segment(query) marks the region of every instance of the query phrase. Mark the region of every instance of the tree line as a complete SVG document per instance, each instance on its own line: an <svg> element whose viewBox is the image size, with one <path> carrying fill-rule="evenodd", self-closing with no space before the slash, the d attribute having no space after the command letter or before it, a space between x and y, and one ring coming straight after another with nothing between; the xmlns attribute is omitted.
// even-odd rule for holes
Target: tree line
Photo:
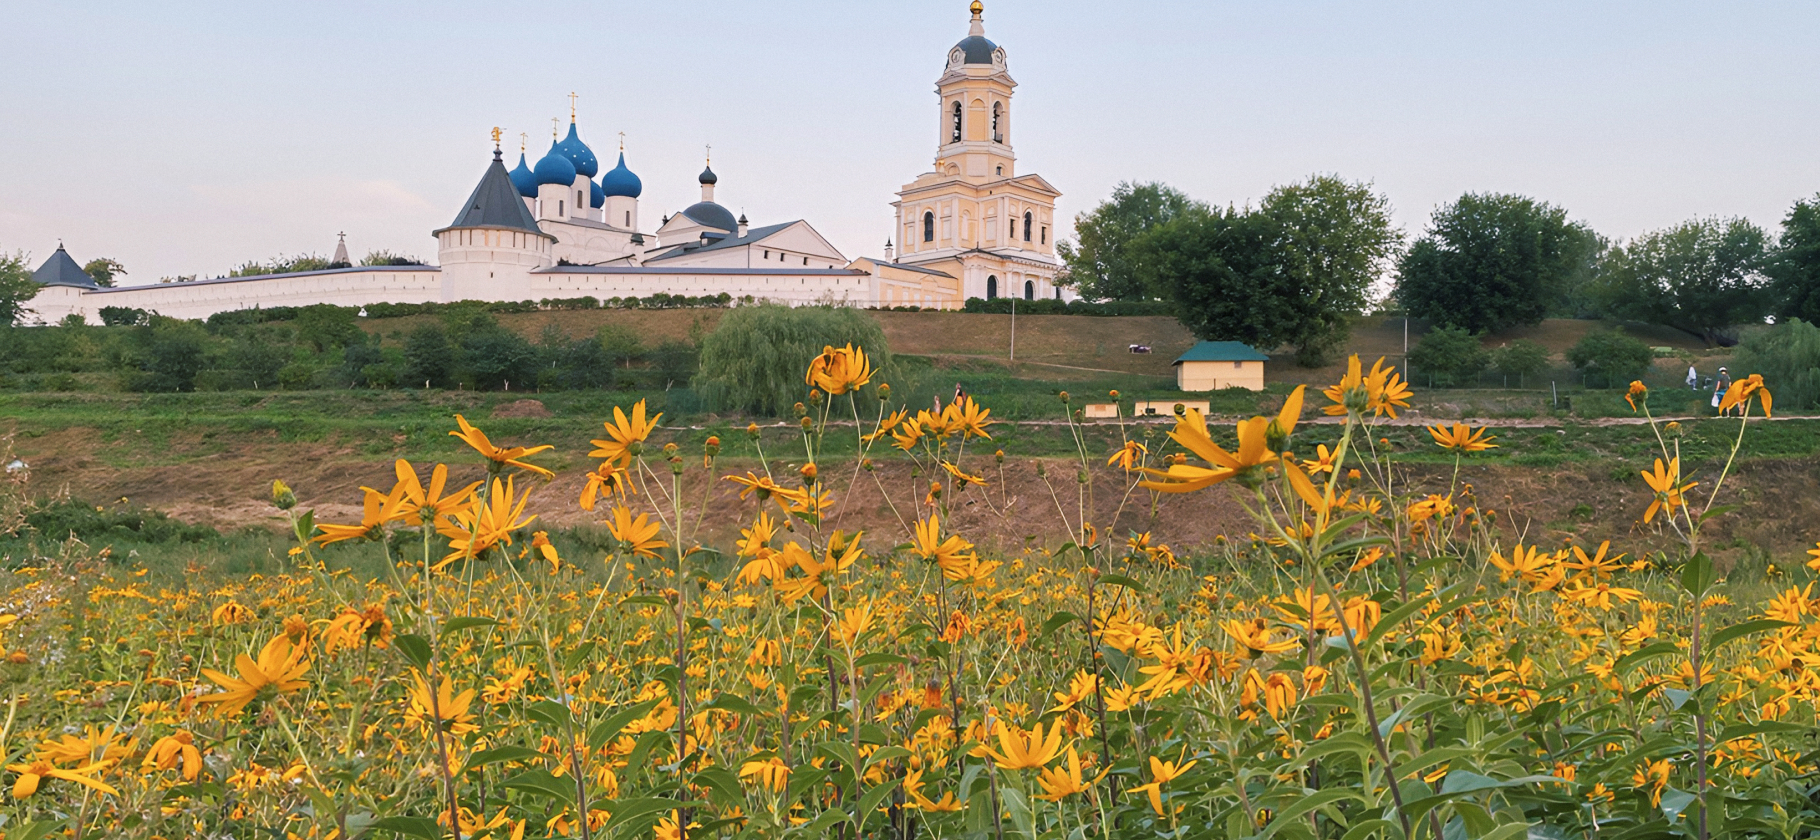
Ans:
<svg viewBox="0 0 1820 840"><path fill-rule="evenodd" d="M1776 235L1742 218L1699 218L1620 242L1602 236L1558 206L1520 195L1469 193L1435 210L1425 230L1410 243L1390 219L1388 199L1366 184L1323 175L1273 189L1257 206L1214 208L1162 183L1121 183L1108 200L1076 218L1076 240L1057 243L1070 281L1084 298L1102 301L1163 301L1200 338L1244 341L1260 348L1292 347L1303 364L1324 364L1347 337L1350 320L1375 304L1473 334L1536 323L1547 317L1621 319L1671 326L1715 344L1732 344L1731 328L1770 319L1820 321L1820 195L1795 202Z"/></svg>

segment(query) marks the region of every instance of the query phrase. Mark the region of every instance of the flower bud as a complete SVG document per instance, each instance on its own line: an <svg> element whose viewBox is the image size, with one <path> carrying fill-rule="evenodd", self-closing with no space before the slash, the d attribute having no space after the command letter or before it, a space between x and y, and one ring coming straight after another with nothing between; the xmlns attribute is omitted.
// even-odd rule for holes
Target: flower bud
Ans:
<svg viewBox="0 0 1820 840"><path fill-rule="evenodd" d="M1088 471L1084 469L1077 471L1077 483L1084 485L1088 483L1090 478Z"/></svg>
<svg viewBox="0 0 1820 840"><path fill-rule="evenodd" d="M814 405L819 405L822 403L824 395L820 389L811 389L810 396L810 403Z"/></svg>
<svg viewBox="0 0 1820 840"><path fill-rule="evenodd" d="M876 468L874 462L869 458L862 459L861 467L868 472L875 471Z"/></svg>
<svg viewBox="0 0 1820 840"><path fill-rule="evenodd" d="M665 444L662 451L665 457L671 459L675 458L680 448L675 442Z"/></svg>
<svg viewBox="0 0 1820 840"><path fill-rule="evenodd" d="M798 402L793 405L793 411L799 416L806 416L808 412L805 406L802 402Z"/></svg>
<svg viewBox="0 0 1820 840"><path fill-rule="evenodd" d="M889 400L891 392L891 386L887 383L882 383L877 386L877 395L881 401Z"/></svg>
<svg viewBox="0 0 1820 840"><path fill-rule="evenodd" d="M1109 390L1109 397L1114 400L1120 399L1120 391L1116 389Z"/></svg>
<svg viewBox="0 0 1820 840"><path fill-rule="evenodd" d="M626 451L631 455L635 457L642 455L643 449L643 441L632 441L626 445Z"/></svg>
<svg viewBox="0 0 1820 840"><path fill-rule="evenodd" d="M1062 403L1067 404L1070 402L1070 396L1068 392L1064 390L1059 392L1058 397Z"/></svg>
<svg viewBox="0 0 1820 840"><path fill-rule="evenodd" d="M996 450L994 455L996 463L1002 465L1005 460L1005 452L1001 449Z"/></svg>
<svg viewBox="0 0 1820 840"><path fill-rule="evenodd" d="M705 442L704 447L704 451L709 457L718 456L721 446L721 442L718 436L710 436Z"/></svg>
<svg viewBox="0 0 1820 840"><path fill-rule="evenodd" d="M806 485L813 485L816 480L818 472L817 465L811 462L803 464L799 471Z"/></svg>
<svg viewBox="0 0 1820 840"><path fill-rule="evenodd" d="M750 422L746 428L746 433L750 439L757 440L760 435L760 430L758 426L755 422Z"/></svg>
<svg viewBox="0 0 1820 840"><path fill-rule="evenodd" d="M800 418L800 427L806 431L813 428L813 420L808 416L804 416Z"/></svg>
<svg viewBox="0 0 1820 840"><path fill-rule="evenodd" d="M294 507L297 502L294 492L281 480L274 480L272 490L272 501L280 510L288 510Z"/></svg>

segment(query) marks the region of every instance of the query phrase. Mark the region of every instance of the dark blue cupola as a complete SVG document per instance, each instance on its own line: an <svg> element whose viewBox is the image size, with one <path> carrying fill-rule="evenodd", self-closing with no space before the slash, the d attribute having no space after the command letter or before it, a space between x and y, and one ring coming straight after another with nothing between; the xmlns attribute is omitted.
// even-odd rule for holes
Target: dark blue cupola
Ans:
<svg viewBox="0 0 1820 840"><path fill-rule="evenodd" d="M593 178L598 172L598 160L589 147L579 139L576 123L572 120L568 136L558 143L555 148L561 152L573 165L577 173L584 177Z"/></svg>
<svg viewBox="0 0 1820 840"><path fill-rule="evenodd" d="M534 173L527 164L525 155L521 151L521 157L517 167L510 171L509 176L512 183L521 196L528 198L536 198L539 184Z"/></svg>
<svg viewBox="0 0 1820 840"><path fill-rule="evenodd" d="M552 147L535 166L534 173L537 184L542 185L548 184L573 185L578 173L574 163L563 154L558 143L553 143Z"/></svg>
<svg viewBox="0 0 1820 840"><path fill-rule="evenodd" d="M600 184L605 196L638 198L642 192L642 180L626 167L623 151L619 155L617 166L603 174L600 179Z"/></svg>

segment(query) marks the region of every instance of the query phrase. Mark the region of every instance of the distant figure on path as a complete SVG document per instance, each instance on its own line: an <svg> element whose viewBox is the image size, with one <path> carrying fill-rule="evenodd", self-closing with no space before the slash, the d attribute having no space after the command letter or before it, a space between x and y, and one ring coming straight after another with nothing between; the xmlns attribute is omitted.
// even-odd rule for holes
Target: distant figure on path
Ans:
<svg viewBox="0 0 1820 840"><path fill-rule="evenodd" d="M1714 408L1718 408L1725 394L1733 383L1726 367L1719 367L1718 376L1714 384L1714 391L1711 404Z"/></svg>
<svg viewBox="0 0 1820 840"><path fill-rule="evenodd" d="M1699 383L1699 379L1696 367L1690 364L1686 378L1686 382L1689 388L1693 390L1698 390Z"/></svg>

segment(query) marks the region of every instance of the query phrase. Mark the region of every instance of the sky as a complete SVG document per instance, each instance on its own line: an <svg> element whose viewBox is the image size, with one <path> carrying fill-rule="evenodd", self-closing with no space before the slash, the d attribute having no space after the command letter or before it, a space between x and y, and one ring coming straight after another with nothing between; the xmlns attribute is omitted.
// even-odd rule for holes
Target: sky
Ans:
<svg viewBox="0 0 1820 840"><path fill-rule="evenodd" d="M0 252L28 251L35 267L63 240L78 262L106 255L126 265L129 284L178 275L217 276L246 261L332 250L342 230L355 257L375 248L435 260L431 230L448 224L490 160L492 126L505 128L510 163L528 132L532 163L548 148L551 117L566 123L574 91L582 137L608 165L623 130L628 164L643 180L643 227L696 201L705 145L712 144L719 202L761 224L806 218L848 257L877 256L891 231L894 191L932 167L937 138L935 85L950 46L968 33L967 2L467 2L157 3L0 1L8 42L0 52ZM1021 173L1038 173L1061 190L1059 220L1093 208L1121 181L1162 181L1216 206L1253 204L1275 186L1323 173L1371 183L1391 201L1398 224L1418 236L1433 210L1467 192L1516 192L1558 204L1606 236L1622 239L1700 216L1742 216L1773 229L1796 199L1820 194L1820 3L1662 0L1586 2L1086 2L987 0L986 35L1006 48L1016 88L1012 137Z"/></svg>

